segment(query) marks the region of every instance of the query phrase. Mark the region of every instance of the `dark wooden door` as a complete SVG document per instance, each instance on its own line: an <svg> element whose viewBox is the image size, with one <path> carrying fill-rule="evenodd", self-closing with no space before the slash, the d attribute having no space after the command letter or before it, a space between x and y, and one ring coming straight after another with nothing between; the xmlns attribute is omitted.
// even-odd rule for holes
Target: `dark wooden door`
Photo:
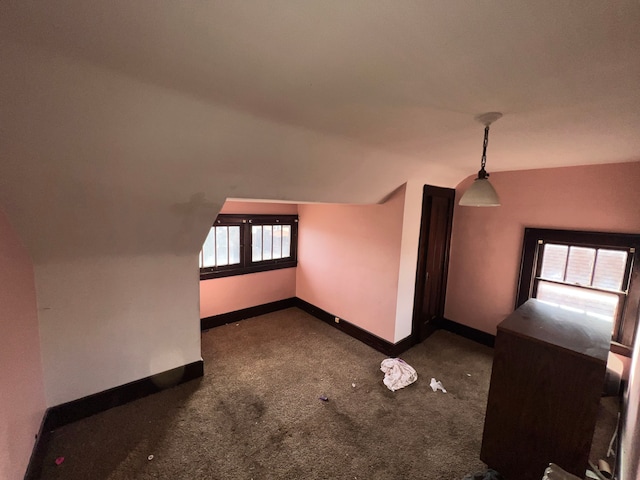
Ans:
<svg viewBox="0 0 640 480"><path fill-rule="evenodd" d="M455 193L454 189L444 188L425 185L423 192L423 199L417 270L412 332L415 342L421 342L437 328L437 323L444 315L445 298L449 257L449 252Z"/></svg>

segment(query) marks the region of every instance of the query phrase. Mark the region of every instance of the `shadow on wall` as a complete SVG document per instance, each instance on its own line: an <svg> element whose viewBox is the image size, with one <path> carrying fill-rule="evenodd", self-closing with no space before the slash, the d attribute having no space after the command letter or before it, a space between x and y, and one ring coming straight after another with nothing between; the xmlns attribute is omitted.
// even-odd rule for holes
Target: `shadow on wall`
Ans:
<svg viewBox="0 0 640 480"><path fill-rule="evenodd" d="M176 203L171 206L171 211L180 218L180 222L179 229L176 231L173 242L173 251L178 252L185 252L198 251L200 246L206 237L210 226L221 208L221 204L206 200L206 196L204 192L193 193L187 202L180 203Z"/></svg>

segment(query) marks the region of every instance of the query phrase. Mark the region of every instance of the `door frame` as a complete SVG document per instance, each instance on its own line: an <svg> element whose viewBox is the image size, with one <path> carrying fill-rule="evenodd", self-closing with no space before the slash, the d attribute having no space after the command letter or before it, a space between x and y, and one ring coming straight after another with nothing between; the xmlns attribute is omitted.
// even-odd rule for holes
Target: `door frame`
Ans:
<svg viewBox="0 0 640 480"><path fill-rule="evenodd" d="M432 194L451 197L452 202L450 219L447 228L443 262L444 266L441 281L441 308L437 318L429 326L425 338L432 334L438 328L444 316L448 270L453 219L453 214L455 207L455 189L424 185L423 190L420 230L417 261L411 336L415 345L425 339L421 339L421 323L420 315L423 308L424 291L426 284L427 257L429 245L429 239L431 218Z"/></svg>

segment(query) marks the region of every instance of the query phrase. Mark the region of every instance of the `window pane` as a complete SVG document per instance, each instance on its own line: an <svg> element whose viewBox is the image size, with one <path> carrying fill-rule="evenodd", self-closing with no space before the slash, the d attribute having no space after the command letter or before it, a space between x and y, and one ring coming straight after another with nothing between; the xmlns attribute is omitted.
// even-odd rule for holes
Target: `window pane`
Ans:
<svg viewBox="0 0 640 480"><path fill-rule="evenodd" d="M561 285L542 281L538 282L537 298L545 302L583 312L595 317L612 322L613 329L613 322L616 316L619 298L616 294L595 291L584 288L565 285Z"/></svg>
<svg viewBox="0 0 640 480"><path fill-rule="evenodd" d="M282 225L282 258L291 257L291 225Z"/></svg>
<svg viewBox="0 0 640 480"><path fill-rule="evenodd" d="M595 248L576 247L572 246L569 250L569 256L565 281L566 283L583 285L587 286L591 285L591 277L593 269L595 257Z"/></svg>
<svg viewBox="0 0 640 480"><path fill-rule="evenodd" d="M215 267L215 227L211 228L207 237L204 242L202 250L203 256L202 267Z"/></svg>
<svg viewBox="0 0 640 480"><path fill-rule="evenodd" d="M284 268L289 268L290 262L281 262L280 258L290 260L296 248L297 226L292 222L297 221L297 216L292 215L267 217L244 215L228 215L220 214L210 229L199 254L198 261L202 279L244 274L263 269ZM265 221L270 223L265 226Z"/></svg>
<svg viewBox="0 0 640 480"><path fill-rule="evenodd" d="M622 288L622 284L626 267L628 253L625 251L599 249L597 257L593 281L593 286L599 288L616 290L620 291Z"/></svg>
<svg viewBox="0 0 640 480"><path fill-rule="evenodd" d="M252 261L256 262L262 260L262 226L252 226Z"/></svg>
<svg viewBox="0 0 640 480"><path fill-rule="evenodd" d="M282 258L282 229L281 225L273 225L273 259L278 259Z"/></svg>
<svg viewBox="0 0 640 480"><path fill-rule="evenodd" d="M272 225L263 225L263 240L262 251L263 255L262 256L263 260L270 260L272 257Z"/></svg>
<svg viewBox="0 0 640 480"><path fill-rule="evenodd" d="M228 265L228 227L224 226L220 227L216 227L216 250L217 266Z"/></svg>
<svg viewBox="0 0 640 480"><path fill-rule="evenodd" d="M229 229L229 264L240 264L240 226L230 226Z"/></svg>
<svg viewBox="0 0 640 480"><path fill-rule="evenodd" d="M564 245L549 244L545 244L543 251L543 258L540 276L542 278L550 280L563 281L564 277L568 251L568 246Z"/></svg>

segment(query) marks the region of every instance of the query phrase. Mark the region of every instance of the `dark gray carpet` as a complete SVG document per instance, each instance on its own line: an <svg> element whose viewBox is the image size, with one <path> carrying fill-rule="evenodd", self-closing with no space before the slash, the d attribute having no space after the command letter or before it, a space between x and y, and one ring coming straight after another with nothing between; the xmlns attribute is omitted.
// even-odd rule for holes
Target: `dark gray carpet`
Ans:
<svg viewBox="0 0 640 480"><path fill-rule="evenodd" d="M493 350L442 330L401 356L418 371L419 379L415 384L393 393L383 385L379 364L386 356L295 308L210 330L202 335L205 377L66 426L55 431L45 461L43 480L70 479L256 479L460 479L465 475L485 468L479 456ZM448 393L433 392L429 386L431 376L441 380ZM66 459L59 467L53 461L61 455ZM328 403L318 399L326 394Z"/></svg>

